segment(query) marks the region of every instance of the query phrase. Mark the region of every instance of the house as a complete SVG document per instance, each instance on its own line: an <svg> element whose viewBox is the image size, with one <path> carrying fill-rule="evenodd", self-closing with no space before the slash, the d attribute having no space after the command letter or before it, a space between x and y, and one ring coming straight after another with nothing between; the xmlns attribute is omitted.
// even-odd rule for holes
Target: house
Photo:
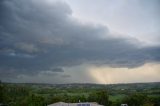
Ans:
<svg viewBox="0 0 160 106"><path fill-rule="evenodd" d="M129 106L126 104L121 104L121 106Z"/></svg>
<svg viewBox="0 0 160 106"><path fill-rule="evenodd" d="M102 106L104 105L100 105L95 102L87 102L73 103L67 103L63 102L60 102L56 103L48 105L49 106Z"/></svg>

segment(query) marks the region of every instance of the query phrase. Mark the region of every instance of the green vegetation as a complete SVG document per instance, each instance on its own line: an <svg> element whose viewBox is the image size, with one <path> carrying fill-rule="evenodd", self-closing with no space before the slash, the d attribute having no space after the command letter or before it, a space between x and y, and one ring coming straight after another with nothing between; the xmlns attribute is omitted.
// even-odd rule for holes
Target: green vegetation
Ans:
<svg viewBox="0 0 160 106"><path fill-rule="evenodd" d="M46 106L53 103L58 102L68 102L72 103L81 101L82 102L96 102L105 106L120 106L121 103L126 103L130 106L160 106L160 83L152 83L132 84L122 84L108 85L88 84L52 84L54 85L48 84L25 84L5 83L0 83L0 103L6 104L9 106Z"/></svg>

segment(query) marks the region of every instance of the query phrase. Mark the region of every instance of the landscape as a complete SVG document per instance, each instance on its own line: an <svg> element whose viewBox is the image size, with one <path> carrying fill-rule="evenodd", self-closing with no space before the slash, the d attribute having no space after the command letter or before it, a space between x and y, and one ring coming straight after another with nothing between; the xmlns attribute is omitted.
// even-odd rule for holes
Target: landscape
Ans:
<svg viewBox="0 0 160 106"><path fill-rule="evenodd" d="M160 0L0 0L0 106L160 106Z"/></svg>
<svg viewBox="0 0 160 106"><path fill-rule="evenodd" d="M154 83L140 83L120 84L112 84L108 85L100 84L75 84L45 84L25 83L1 83L0 90L0 102L2 102L10 106L46 106L53 103L60 102L72 103L85 102L96 102L102 105L107 106L119 106L123 103L127 103L130 106L160 106L160 83L156 82Z"/></svg>

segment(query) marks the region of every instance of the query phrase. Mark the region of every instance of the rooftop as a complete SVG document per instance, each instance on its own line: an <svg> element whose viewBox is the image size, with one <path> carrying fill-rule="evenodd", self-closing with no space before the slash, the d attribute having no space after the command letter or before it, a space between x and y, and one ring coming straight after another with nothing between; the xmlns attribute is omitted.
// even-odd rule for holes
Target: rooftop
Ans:
<svg viewBox="0 0 160 106"><path fill-rule="evenodd" d="M68 103L62 102L58 102L53 104L47 105L50 106L104 106L102 105L97 104L99 103L93 102L87 102L73 103Z"/></svg>

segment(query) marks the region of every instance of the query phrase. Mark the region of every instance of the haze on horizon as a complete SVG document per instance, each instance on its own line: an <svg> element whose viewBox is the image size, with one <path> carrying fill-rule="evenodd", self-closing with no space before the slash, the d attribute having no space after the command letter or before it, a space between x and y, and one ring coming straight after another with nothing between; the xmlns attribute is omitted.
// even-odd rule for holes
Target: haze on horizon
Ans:
<svg viewBox="0 0 160 106"><path fill-rule="evenodd" d="M159 12L160 8L160 1L158 0L93 0L69 0L0 0L0 80L7 82L48 83L99 83L103 84L120 83L151 82L160 82L160 16Z"/></svg>

